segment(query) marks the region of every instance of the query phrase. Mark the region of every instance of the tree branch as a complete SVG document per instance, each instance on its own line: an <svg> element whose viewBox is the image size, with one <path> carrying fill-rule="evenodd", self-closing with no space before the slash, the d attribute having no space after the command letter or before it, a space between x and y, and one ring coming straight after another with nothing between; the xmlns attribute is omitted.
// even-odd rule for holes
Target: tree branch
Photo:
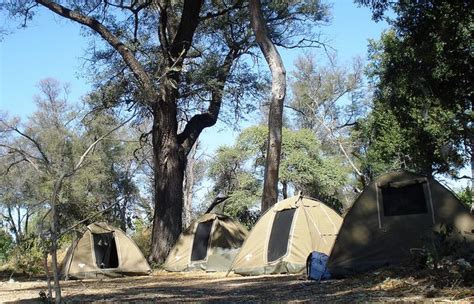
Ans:
<svg viewBox="0 0 474 304"><path fill-rule="evenodd" d="M178 136L178 141L183 147L186 154L187 155L191 149L201 132L206 128L214 125L217 121L217 120L222 102L224 89L227 78L230 73L233 62L238 55L238 49L231 49L228 53L216 77L218 84L216 87L212 88L212 99L206 112L193 116L186 125L183 131Z"/></svg>
<svg viewBox="0 0 474 304"><path fill-rule="evenodd" d="M206 211L205 214L210 213L214 208L215 207L229 198L229 196L224 196L226 197L218 197L214 198L214 199Z"/></svg>
<svg viewBox="0 0 474 304"><path fill-rule="evenodd" d="M99 215L100 214L105 212L111 209L120 203L120 201L117 201L117 202L104 209L99 211L84 219L71 226L62 232L58 235L58 238L72 230L81 224Z"/></svg>
<svg viewBox="0 0 474 304"><path fill-rule="evenodd" d="M41 172L41 171L38 166L32 159L33 158L39 159L29 154L25 151L19 149L6 145L0 143L0 147L4 147L10 149L10 153L12 153L11 151L13 151L21 155L25 161L26 161L32 165L36 171Z"/></svg>
<svg viewBox="0 0 474 304"><path fill-rule="evenodd" d="M49 9L55 13L75 22L79 23L89 28L99 34L111 46L121 55L127 65L131 70L141 87L147 91L154 92L154 89L151 80L141 64L135 57L132 51L123 43L113 33L97 20L81 13L80 12L71 10L61 5L49 0L34 0L39 4Z"/></svg>
<svg viewBox="0 0 474 304"><path fill-rule="evenodd" d="M66 176L70 176L76 172L82 165L84 161L87 156L97 144L108 136L112 133L120 128L132 120L136 115L137 114L134 114L128 119L122 123L106 133L91 144L81 156L79 160L74 167L72 171L67 174Z"/></svg>
<svg viewBox="0 0 474 304"><path fill-rule="evenodd" d="M205 15L200 17L201 22L202 21L215 18L223 15L235 9L242 9L246 7L243 5L243 1L236 1L233 5L224 9L220 11L214 12L212 13L210 12Z"/></svg>
<svg viewBox="0 0 474 304"><path fill-rule="evenodd" d="M181 54L185 55L189 49L192 43L193 36L199 22L199 15L204 0L185 0L184 2L183 9L179 26L176 34L172 42L170 52L173 58L177 58Z"/></svg>
<svg viewBox="0 0 474 304"><path fill-rule="evenodd" d="M32 142L39 152L43 158L44 161L48 164L49 164L49 161L40 144L34 139L30 136L24 133L17 128L9 125L3 120L0 120L1 123L11 130L14 131L25 138Z"/></svg>

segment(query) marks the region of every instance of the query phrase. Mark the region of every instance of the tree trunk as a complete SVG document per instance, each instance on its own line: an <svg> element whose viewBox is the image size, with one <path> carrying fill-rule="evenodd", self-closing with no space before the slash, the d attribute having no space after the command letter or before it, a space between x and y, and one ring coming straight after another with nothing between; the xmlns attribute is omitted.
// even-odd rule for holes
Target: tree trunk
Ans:
<svg viewBox="0 0 474 304"><path fill-rule="evenodd" d="M12 232L13 232L15 239L15 241L16 245L20 245L20 237L15 222L10 205L7 205L7 209L8 215L7 221L10 222L11 227L10 227Z"/></svg>
<svg viewBox="0 0 474 304"><path fill-rule="evenodd" d="M471 151L470 155L471 171L471 184L470 182L471 190L471 214L474 214L474 142L473 138L474 136L471 135L470 144Z"/></svg>
<svg viewBox="0 0 474 304"><path fill-rule="evenodd" d="M251 19L250 19L257 41L268 64L272 75L272 93L270 105L268 124L269 129L264 182L261 206L262 213L277 202L278 196L278 174L280 162L282 135L282 128L283 106L286 93L286 72L280 54L271 40L267 31L265 21L262 13L260 0L250 0L249 7Z"/></svg>
<svg viewBox="0 0 474 304"><path fill-rule="evenodd" d="M43 257L43 265L45 270L47 282L48 291L47 298L50 301L52 298L52 292L51 281L49 272L48 261L48 253L46 252Z"/></svg>
<svg viewBox="0 0 474 304"><path fill-rule="evenodd" d="M181 146L178 142L177 134L176 107L168 103L154 109L154 120L152 132L154 152L154 160L155 204L152 235L151 253L149 260L160 264L163 263L169 252L179 236L182 230L183 190L184 171L186 164L186 156ZM168 109L162 109L167 106L168 104Z"/></svg>
<svg viewBox="0 0 474 304"><path fill-rule="evenodd" d="M192 207L193 197L193 193L195 181L195 167L197 150L199 142L200 141L196 141L187 158L187 162L186 166L184 182L184 193L183 216L183 228L187 227L191 223Z"/></svg>
<svg viewBox="0 0 474 304"><path fill-rule="evenodd" d="M285 182L282 182L282 191L283 199L289 198L288 197L288 184L285 180Z"/></svg>
<svg viewBox="0 0 474 304"><path fill-rule="evenodd" d="M54 285L55 297L55 303L60 304L62 301L61 293L61 289L59 281L59 273L57 257L57 247L59 234L60 230L59 223L59 214L57 208L58 200L58 196L60 191L62 187L62 184L67 174L63 173L56 182L54 187L52 196L51 201L51 214L52 218L51 233L51 245L50 250L52 258L52 265Z"/></svg>

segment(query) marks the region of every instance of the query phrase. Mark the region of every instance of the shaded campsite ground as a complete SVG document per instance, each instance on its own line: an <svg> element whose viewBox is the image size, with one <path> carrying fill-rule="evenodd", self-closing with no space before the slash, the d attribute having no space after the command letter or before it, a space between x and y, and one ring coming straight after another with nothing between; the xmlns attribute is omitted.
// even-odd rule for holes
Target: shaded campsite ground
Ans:
<svg viewBox="0 0 474 304"><path fill-rule="evenodd" d="M256 302L299 301L308 302L346 302L433 301L459 301L463 303L472 303L474 299L474 288L456 286L456 281L449 287L439 287L437 282L430 275L420 274L413 276L406 272L400 276L400 270L390 271L386 270L348 279L327 281L321 283L305 280L303 275L286 275L251 277L244 277L233 275L225 278L225 273L206 274L202 273L176 273L156 272L150 276L98 280L68 281L62 283L64 300L68 303L96 302L101 303L118 302L118 301L138 303L147 302L157 303L162 302ZM15 303L36 303L40 301L39 293L46 290L46 281L36 281L7 282L8 277L0 282L0 302Z"/></svg>

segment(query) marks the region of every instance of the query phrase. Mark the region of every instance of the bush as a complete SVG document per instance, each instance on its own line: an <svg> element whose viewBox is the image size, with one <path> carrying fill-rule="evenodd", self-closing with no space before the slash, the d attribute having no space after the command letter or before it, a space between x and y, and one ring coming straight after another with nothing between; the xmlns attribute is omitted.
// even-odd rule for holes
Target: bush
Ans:
<svg viewBox="0 0 474 304"><path fill-rule="evenodd" d="M435 282L435 287L443 287L459 285L470 286L474 283L473 267L474 263L474 254L469 251L469 246L463 241L452 237L456 232L453 226L447 225L443 225L439 231L435 232L430 244L421 251L416 258L419 263L418 265L430 272Z"/></svg>
<svg viewBox="0 0 474 304"><path fill-rule="evenodd" d="M140 220L136 220L134 224L135 228L135 230L132 236L133 241L135 241L135 242L146 258L147 257L151 254L151 236L152 228L147 225Z"/></svg>
<svg viewBox="0 0 474 304"><path fill-rule="evenodd" d="M6 263L7 262L9 258L14 245L13 240L10 234L4 230L0 230L0 264Z"/></svg>
<svg viewBox="0 0 474 304"><path fill-rule="evenodd" d="M48 244L45 244L45 242L38 238L32 238L23 241L19 246L15 247L12 251L11 257L15 271L15 272L27 274L29 276L36 275L44 272L43 261L44 257L44 253Z"/></svg>

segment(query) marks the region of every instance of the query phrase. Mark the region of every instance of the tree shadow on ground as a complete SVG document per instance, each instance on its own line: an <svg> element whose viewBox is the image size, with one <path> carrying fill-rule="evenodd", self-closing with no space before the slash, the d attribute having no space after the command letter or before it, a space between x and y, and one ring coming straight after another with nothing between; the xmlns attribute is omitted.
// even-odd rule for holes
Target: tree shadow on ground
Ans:
<svg viewBox="0 0 474 304"><path fill-rule="evenodd" d="M308 281L302 275L245 277L235 276L227 277L199 273L189 274L175 274L163 273L145 277L133 277L103 280L66 281L62 284L65 303L80 303L89 302L110 303L114 302L143 303L190 302L219 303L237 303L242 302L251 303L296 301L301 302L326 302L337 303L360 302L412 301L420 301L427 300L425 291L430 282L416 280L404 274L398 276L393 273L381 273L356 276L348 279L326 281L322 282ZM38 294L41 288L21 288L21 290ZM19 300L14 303L38 303L39 299L31 300ZM430 295L435 297L444 295L440 293ZM14 291L19 292L20 288Z"/></svg>

